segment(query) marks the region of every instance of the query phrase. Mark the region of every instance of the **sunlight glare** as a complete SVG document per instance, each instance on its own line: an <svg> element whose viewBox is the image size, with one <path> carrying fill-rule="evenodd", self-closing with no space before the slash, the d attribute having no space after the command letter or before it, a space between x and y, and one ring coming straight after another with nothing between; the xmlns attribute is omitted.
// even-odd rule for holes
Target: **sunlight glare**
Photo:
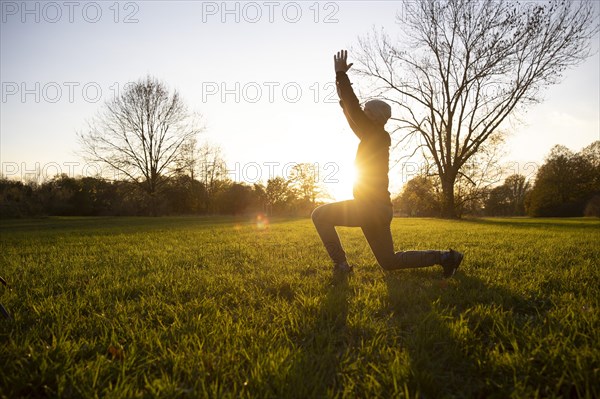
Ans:
<svg viewBox="0 0 600 399"><path fill-rule="evenodd" d="M341 167L329 180L326 184L327 189L335 201L339 201L343 200L352 199L352 190L357 174L354 164L347 167Z"/></svg>

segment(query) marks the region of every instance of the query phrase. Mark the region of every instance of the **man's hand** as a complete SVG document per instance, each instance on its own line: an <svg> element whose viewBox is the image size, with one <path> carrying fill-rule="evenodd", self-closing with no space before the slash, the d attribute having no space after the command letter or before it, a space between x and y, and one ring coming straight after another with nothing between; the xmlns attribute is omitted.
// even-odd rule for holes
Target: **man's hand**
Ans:
<svg viewBox="0 0 600 399"><path fill-rule="evenodd" d="M347 50L341 50L335 55L334 56L334 62L335 72L347 72L353 64L354 63L347 64Z"/></svg>

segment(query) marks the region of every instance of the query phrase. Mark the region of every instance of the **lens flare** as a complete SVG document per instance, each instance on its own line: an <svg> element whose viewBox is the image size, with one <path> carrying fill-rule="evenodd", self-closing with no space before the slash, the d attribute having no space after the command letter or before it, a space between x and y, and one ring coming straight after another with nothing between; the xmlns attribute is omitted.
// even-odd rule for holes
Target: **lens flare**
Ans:
<svg viewBox="0 0 600 399"><path fill-rule="evenodd" d="M256 217L256 225L257 229L262 230L267 229L269 224L269 220L268 219L265 215L261 214L258 214Z"/></svg>

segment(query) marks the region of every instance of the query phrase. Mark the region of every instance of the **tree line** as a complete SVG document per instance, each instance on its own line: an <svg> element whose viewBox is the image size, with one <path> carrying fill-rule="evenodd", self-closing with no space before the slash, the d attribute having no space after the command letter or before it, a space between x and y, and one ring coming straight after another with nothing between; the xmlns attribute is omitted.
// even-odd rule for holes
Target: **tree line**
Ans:
<svg viewBox="0 0 600 399"><path fill-rule="evenodd" d="M64 174L42 183L0 179L0 217L7 218L53 215L62 216L95 216L192 215L229 215L258 214L286 216L308 216L317 205L329 197L318 177L318 172L313 164L304 163L296 165L288 177L277 176L268 180L266 184L235 182L226 177L225 163L219 158L219 149L203 146L204 161L202 170L190 169L188 174L182 173L163 179L159 190L151 193L135 182L128 180L111 181L98 177L70 177ZM493 187L458 187L456 203L461 204L458 213L462 216L522 216L547 217L600 216L600 141L596 141L576 154L560 144L552 149L532 181L519 174L510 175L500 184ZM421 174L408 181L403 190L394 200L394 208L401 216L428 217L441 217L443 205L441 185L436 176Z"/></svg>
<svg viewBox="0 0 600 399"><path fill-rule="evenodd" d="M315 176L315 165L302 163L295 165L287 178L276 176L263 183L250 184L233 181L225 176L225 164L219 161L217 168L205 168L206 172L199 178L182 173L162 179L158 190L150 192L142 185L130 180L110 181L100 177L71 177L65 174L59 175L43 183L25 182L0 178L0 218L51 216L137 216L180 215L228 215L257 214L289 216L308 216L319 200L328 195Z"/></svg>
<svg viewBox="0 0 600 399"><path fill-rule="evenodd" d="M459 215L490 216L572 217L581 216L593 216L600 217L600 141L595 141L577 154L562 145L555 145L537 172L534 180L530 181L520 174L514 174L507 177L502 184L492 187L488 187L457 190L456 203L461 205L457 210ZM442 216L443 200L438 176L423 174L415 177L408 182L401 193L394 201L395 209L404 216L437 217Z"/></svg>

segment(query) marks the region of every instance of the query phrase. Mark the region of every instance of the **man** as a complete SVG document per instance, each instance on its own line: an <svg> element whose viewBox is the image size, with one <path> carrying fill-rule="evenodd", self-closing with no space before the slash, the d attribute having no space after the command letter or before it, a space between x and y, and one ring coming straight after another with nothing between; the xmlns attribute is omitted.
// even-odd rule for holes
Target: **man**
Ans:
<svg viewBox="0 0 600 399"><path fill-rule="evenodd" d="M444 251L415 251L395 252L390 229L393 213L388 184L390 136L383 127L391 116L391 107L385 102L378 100L367 101L362 110L357 98L352 89L347 72L353 64L347 64L347 51L343 50L334 55L337 88L343 111L350 126L360 141L356 155L355 164L358 175L353 188L353 200L345 201L322 205L313 211L312 220L327 251L334 264L334 272L349 273L353 269L348 263L338 235L334 226L361 227L364 234L380 266L386 270L391 270L441 265L444 277L448 278L453 276L463 259L463 254L454 250Z"/></svg>

